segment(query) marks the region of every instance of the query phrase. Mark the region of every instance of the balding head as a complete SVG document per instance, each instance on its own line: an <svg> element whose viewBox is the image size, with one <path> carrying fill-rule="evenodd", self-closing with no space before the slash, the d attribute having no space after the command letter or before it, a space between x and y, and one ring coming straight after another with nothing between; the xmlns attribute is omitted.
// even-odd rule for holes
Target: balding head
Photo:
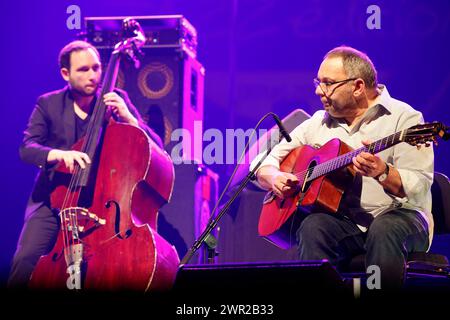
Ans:
<svg viewBox="0 0 450 320"><path fill-rule="evenodd" d="M351 47L345 46L340 46L331 50L325 55L324 60L330 58L341 58L343 66L348 78L361 78L364 82L366 87L370 89L376 88L378 83L377 76L377 72L372 62L368 56L364 53Z"/></svg>

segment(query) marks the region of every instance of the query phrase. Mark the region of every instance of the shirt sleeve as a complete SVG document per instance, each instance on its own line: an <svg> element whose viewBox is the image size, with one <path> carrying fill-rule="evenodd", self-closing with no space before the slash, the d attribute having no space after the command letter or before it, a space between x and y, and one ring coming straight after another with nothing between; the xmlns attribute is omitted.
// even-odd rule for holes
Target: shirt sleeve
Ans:
<svg viewBox="0 0 450 320"><path fill-rule="evenodd" d="M39 100L38 101L28 121L24 134L23 140L19 150L20 157L24 162L36 165L41 169L45 167L47 163L47 158L51 148L45 145L48 135L48 118L45 111Z"/></svg>
<svg viewBox="0 0 450 320"><path fill-rule="evenodd" d="M419 149L406 143L400 143L394 147L393 160L393 165L398 171L402 181L402 185L406 195L407 201L413 205L423 207L423 200L429 192L433 182L434 164L434 154L432 144L428 147L423 146ZM406 129L425 121L420 111L406 114L400 118L399 125L399 129ZM428 211L432 208L421 208Z"/></svg>

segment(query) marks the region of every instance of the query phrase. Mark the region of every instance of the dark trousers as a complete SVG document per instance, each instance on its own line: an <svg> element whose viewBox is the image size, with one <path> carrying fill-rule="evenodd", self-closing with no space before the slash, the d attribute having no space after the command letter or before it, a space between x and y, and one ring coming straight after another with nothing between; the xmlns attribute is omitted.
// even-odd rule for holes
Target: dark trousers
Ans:
<svg viewBox="0 0 450 320"><path fill-rule="evenodd" d="M365 266L375 265L380 268L381 288L401 288L404 282L406 261L409 252L426 251L429 243L427 223L418 211L403 209L396 209L379 216L374 219L366 233L362 232L349 218L323 213L317 213L311 214L304 219L297 232L298 252L300 260L316 260L327 259L339 269L347 264L354 256L365 253Z"/></svg>
<svg viewBox="0 0 450 320"><path fill-rule="evenodd" d="M59 218L48 206L41 205L33 207L32 212L27 211L25 220L18 242L16 251L13 258L8 283L8 288L26 288L28 282L36 264L41 256L49 253L55 244L58 233L60 227Z"/></svg>

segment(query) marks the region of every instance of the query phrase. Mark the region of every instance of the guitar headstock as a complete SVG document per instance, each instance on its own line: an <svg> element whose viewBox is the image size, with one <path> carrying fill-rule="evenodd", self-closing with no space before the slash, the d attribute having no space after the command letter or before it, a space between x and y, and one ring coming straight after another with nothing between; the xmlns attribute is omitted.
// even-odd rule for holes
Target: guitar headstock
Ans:
<svg viewBox="0 0 450 320"><path fill-rule="evenodd" d="M403 138L403 141L418 148L419 148L424 144L427 148L430 144L431 141L437 144L437 136L447 141L450 137L450 128L440 122L431 122L433 123L428 123L416 125L407 129Z"/></svg>

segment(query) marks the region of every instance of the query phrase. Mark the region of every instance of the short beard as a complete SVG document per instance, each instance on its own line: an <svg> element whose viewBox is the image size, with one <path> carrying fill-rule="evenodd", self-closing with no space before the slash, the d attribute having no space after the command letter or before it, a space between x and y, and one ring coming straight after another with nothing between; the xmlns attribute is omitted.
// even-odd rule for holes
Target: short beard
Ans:
<svg viewBox="0 0 450 320"><path fill-rule="evenodd" d="M69 85L69 87L72 93L73 94L84 97L91 97L96 95L99 87L98 86L89 94L81 90L79 90Z"/></svg>
<svg viewBox="0 0 450 320"><path fill-rule="evenodd" d="M356 101L353 99L348 100L344 103L345 107L342 107L343 103L339 103L338 108L335 108L336 104L337 103L333 100L331 99L328 101L332 103L329 103L332 110L331 112L327 111L332 117L337 118L344 118L352 115L352 110L356 110L357 105ZM337 114L331 114L334 113L333 110L337 112ZM345 109L345 113L343 112Z"/></svg>

